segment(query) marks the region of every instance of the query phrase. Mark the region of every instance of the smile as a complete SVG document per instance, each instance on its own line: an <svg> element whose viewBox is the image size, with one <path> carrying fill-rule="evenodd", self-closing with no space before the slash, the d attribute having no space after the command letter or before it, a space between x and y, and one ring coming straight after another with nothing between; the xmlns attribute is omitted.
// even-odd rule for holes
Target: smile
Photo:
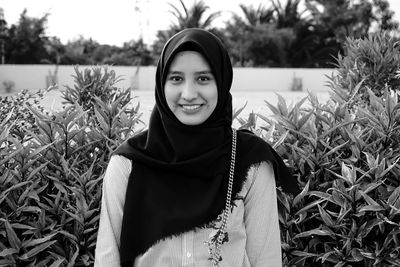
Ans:
<svg viewBox="0 0 400 267"><path fill-rule="evenodd" d="M196 111L200 109L202 105L200 104L192 104L190 105L179 105L184 111L188 111L191 112Z"/></svg>

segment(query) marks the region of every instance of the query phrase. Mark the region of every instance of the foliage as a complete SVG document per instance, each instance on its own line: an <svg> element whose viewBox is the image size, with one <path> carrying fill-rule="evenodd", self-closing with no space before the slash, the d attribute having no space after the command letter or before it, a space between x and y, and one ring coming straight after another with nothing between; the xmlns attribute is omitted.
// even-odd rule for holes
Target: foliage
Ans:
<svg viewBox="0 0 400 267"><path fill-rule="evenodd" d="M103 102L100 95L93 100L93 113L84 110L85 107L78 104L68 104L60 111L46 114L30 105L21 96L19 105L14 105L15 114L25 113L32 119L37 127L34 131L28 126L20 125L22 134L15 134L12 130L15 124L12 113L7 113L1 118L0 129L0 266L89 266L93 264L99 217L102 179L111 152L124 140L136 131L139 117L137 108L129 107L126 100L130 95L114 94L114 98ZM94 73L88 71L86 78L91 80L95 89L104 86ZM107 76L103 83L112 83L112 76ZM3 102L10 105L15 104L8 98ZM83 84L76 84L77 88Z"/></svg>
<svg viewBox="0 0 400 267"><path fill-rule="evenodd" d="M10 134L20 136L20 137L24 135L24 129L28 129L32 131L36 130L35 120L34 116L29 110L25 103L28 103L33 106L41 112L45 113L46 111L40 106L40 102L48 90L52 90L50 88L46 90L40 90L35 92L31 92L27 89L22 90L22 91L15 95L0 96L0 122L6 121L6 117L7 118Z"/></svg>
<svg viewBox="0 0 400 267"><path fill-rule="evenodd" d="M124 43L122 47L107 45L103 45L91 39L86 39L81 36L80 38L69 42L62 48L64 50L60 54L59 64L78 64L82 65L103 64L127 66L138 65L146 66L152 64L153 60L151 56L150 51L144 43L142 39L136 41L132 40ZM50 47L57 47L57 43L52 43Z"/></svg>
<svg viewBox="0 0 400 267"><path fill-rule="evenodd" d="M153 44L144 44L142 38L134 38L120 46L101 44L94 40L81 37L63 44L57 37L51 37L44 35L48 14L40 18L29 18L24 10L18 23L8 28L6 21L0 21L0 43L5 44L5 64L30 64L47 63L68 65L75 64L85 65L104 64L129 66L148 65L155 65L165 43L172 35L185 28L204 28L218 35L227 47L234 66L262 66L308 68L331 68L337 54L343 53L346 37L361 38L372 32L387 30L393 32L393 36L399 36L399 24L394 19L394 13L391 9L387 0L365 0L361 1L343 0L338 1L326 0L279 0L261 1L257 9L250 5L240 5L241 13L235 14L220 27L216 27L214 23L221 13L220 9L213 12L203 0L194 1L190 7L182 0L170 4L171 24L164 30L157 31Z"/></svg>
<svg viewBox="0 0 400 267"><path fill-rule="evenodd" d="M360 38L364 37L371 31L378 33L383 30L398 31L398 23L394 21L393 16L394 12L389 9L389 3L385 0L374 0L356 1L342 0L338 1L322 0L305 0L306 11L311 15L306 18L298 22L295 28L297 33L297 39L291 51L294 55L293 60L293 66L304 66L304 62L311 67L331 67L334 61L333 57L339 53L343 53L344 46L347 38Z"/></svg>
<svg viewBox="0 0 400 267"><path fill-rule="evenodd" d="M283 16L279 15L279 19L275 14L280 6L275 9L273 7L267 8L260 4L257 9L251 6L240 5L241 10L244 15L244 19L238 15L234 15L232 20L227 22L225 32L228 47L234 66L260 66L283 67L288 66L288 52L295 38L295 33L291 27L279 27L278 20L282 20Z"/></svg>
<svg viewBox="0 0 400 267"><path fill-rule="evenodd" d="M387 85L389 89L396 90L400 90L400 81L396 76L399 69L400 61L400 47L399 42L394 39L389 33L384 32L380 34L370 34L367 38L361 39L348 38L345 45L345 56L338 55L337 65L338 75L330 78L331 86L335 88L334 97L347 100L351 104L361 100L368 101L369 97L368 88L376 95L381 97L384 93L385 87L381 85ZM358 86L361 82L364 86Z"/></svg>
<svg viewBox="0 0 400 267"><path fill-rule="evenodd" d="M145 66L153 64L153 59L151 53L146 44L144 44L142 38L137 41L133 41L125 42L121 48L116 48L112 49L112 53L106 57L100 57L96 62L101 62L102 64L123 65L129 66L133 65L138 66ZM93 57L97 51L101 52L103 50L103 46L99 46L94 53Z"/></svg>
<svg viewBox="0 0 400 267"><path fill-rule="evenodd" d="M21 15L17 25L11 25L7 32L5 39L5 61L9 64L36 64L41 63L42 60L47 58L47 53L45 46L47 39L45 32L48 14L46 14L40 18L32 18L27 16L27 10L25 9Z"/></svg>
<svg viewBox="0 0 400 267"><path fill-rule="evenodd" d="M240 5L243 16L235 15L226 24L224 31L228 40L230 52L233 58L234 65L247 66L250 61L256 66L270 66L277 52L274 46L278 44L279 51L281 59L276 64L280 67L331 67L334 60L333 56L343 52L343 48L346 37L362 38L370 31L378 32L383 29L398 30L398 25L393 20L393 15L386 0L351 1L347 0L336 1L324 0L287 0L283 6L280 1L269 1L269 6L259 6L256 10L253 6ZM263 49L259 49L249 55L249 44L260 43ZM270 50L275 51L269 54ZM275 37L271 41L271 36ZM284 47L279 46L283 43Z"/></svg>
<svg viewBox="0 0 400 267"><path fill-rule="evenodd" d="M247 6L243 4L240 4L239 6L241 10L244 15L244 19L243 20L244 24L251 26L254 26L262 24L269 23L274 20L273 14L274 10L269 8L265 8L260 2L259 7L255 8L252 6ZM234 20L241 20L239 16L236 14L234 14Z"/></svg>
<svg viewBox="0 0 400 267"><path fill-rule="evenodd" d="M386 0L373 0L373 19L377 22L378 30L381 31L393 31L399 28L399 22L394 20L394 12L390 8L389 2Z"/></svg>
<svg viewBox="0 0 400 267"><path fill-rule="evenodd" d="M385 98L380 99L371 94L373 105L360 109L356 112L348 110L346 102L323 105L319 104L315 96L310 96L312 108L301 110L301 105L286 109L285 104L280 102L281 109L274 109L275 118L280 125L274 134L285 137L279 150L287 159L295 174L304 186L303 192L293 200L281 194L281 220L283 247L288 266L393 266L399 264L399 210L400 206L399 195L400 156L399 152L400 116L398 101L398 95L386 92Z"/></svg>
<svg viewBox="0 0 400 267"><path fill-rule="evenodd" d="M248 30L245 34L250 39L245 40L242 48L245 52L244 62L252 62L256 66L281 67L288 67L288 61L287 63L288 56L287 51L294 39L292 30L288 28L277 29L272 25L270 26L256 26Z"/></svg>
<svg viewBox="0 0 400 267"><path fill-rule="evenodd" d="M123 106L127 105L131 99L131 93L129 89L124 91L119 90L116 86L116 83L122 79L117 76L113 70L109 71L107 66L101 67L97 66L97 67L88 68L81 72L79 71L79 67L75 65L75 75L73 75L74 81L75 82L74 87L66 86L66 90L62 92L62 96L66 101L63 103L74 104L78 104L84 111L88 111L92 115L95 113L97 98L104 103L109 104L116 101L117 98L120 103Z"/></svg>
<svg viewBox="0 0 400 267"><path fill-rule="evenodd" d="M365 90L369 101L354 107L350 99L332 98L326 103L319 103L318 98L311 93L295 105L288 106L283 97L279 96L278 106L265 102L273 114L272 118L259 114L251 114L248 120L239 120L243 128L255 129L258 134L273 145L291 168L294 175L303 188L301 193L294 197L278 191L279 214L284 265L289 266L400 266L400 116L399 87L391 88L384 83L391 77L391 72L382 72L386 77L378 80L374 91L370 89L367 82L361 81L354 85L356 94ZM379 59L385 58L385 47L390 37L384 34L376 50L381 52ZM375 76L374 68L352 69L353 75ZM375 68L383 68L387 62L382 60L375 62ZM341 60L350 64L355 58L345 56ZM349 40L349 45L356 45L363 40ZM344 69L338 68L338 80L344 79L340 74ZM332 85L333 96L339 88ZM256 118L262 121L257 123Z"/></svg>
<svg viewBox="0 0 400 267"><path fill-rule="evenodd" d="M177 6L170 4L171 9L170 11L173 15L176 18L177 22L172 24L171 28L176 32L180 31L186 28L210 28L212 21L220 15L220 12L215 12L208 15L204 20L204 15L209 8L203 0L195 1L191 7L187 8L183 1L179 0L183 9L184 13L181 12Z"/></svg>
<svg viewBox="0 0 400 267"><path fill-rule="evenodd" d="M66 64L70 65L71 64L88 65L97 64L93 59L92 55L96 49L100 44L94 40L90 38L86 40L83 36L79 36L79 37L69 42L64 46L62 55L60 57L60 64ZM57 46L57 43L52 43L51 46Z"/></svg>
<svg viewBox="0 0 400 267"><path fill-rule="evenodd" d="M141 39L128 41L122 47L106 45L102 45L90 38L86 39L81 36L74 40L67 42L67 44L62 44L59 38L46 36L45 30L49 14L46 14L40 18L34 18L27 16L27 10L24 10L18 23L7 28L4 20L0 21L0 43L5 43L5 63L10 64L60 64L64 65L77 64L83 65L100 64L127 65L148 65L153 63L150 51Z"/></svg>
<svg viewBox="0 0 400 267"><path fill-rule="evenodd" d="M220 16L220 12L214 12L210 14L205 17L206 13L209 8L203 0L197 1L197 0L188 8L183 1L179 0L181 5L181 9L176 6L172 4L169 4L171 9L169 11L173 16L175 20L171 23L170 27L166 30L161 30L157 32L156 37L156 41L152 44L153 50L153 54L154 58L158 58L161 53L163 47L167 40L175 34L180 31L187 28L201 28L205 29L210 30L212 29L211 25L214 20L219 16Z"/></svg>

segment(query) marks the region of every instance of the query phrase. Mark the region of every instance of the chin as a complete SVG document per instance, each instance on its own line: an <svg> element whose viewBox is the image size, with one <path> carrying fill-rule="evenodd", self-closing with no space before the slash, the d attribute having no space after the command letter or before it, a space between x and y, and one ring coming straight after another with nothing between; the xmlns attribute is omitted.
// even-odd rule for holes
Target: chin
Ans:
<svg viewBox="0 0 400 267"><path fill-rule="evenodd" d="M182 121L180 122L186 125L193 126L198 125L204 122L205 121Z"/></svg>
<svg viewBox="0 0 400 267"><path fill-rule="evenodd" d="M193 118L178 118L178 120L182 123L186 125L193 126L201 124L205 121L205 119Z"/></svg>

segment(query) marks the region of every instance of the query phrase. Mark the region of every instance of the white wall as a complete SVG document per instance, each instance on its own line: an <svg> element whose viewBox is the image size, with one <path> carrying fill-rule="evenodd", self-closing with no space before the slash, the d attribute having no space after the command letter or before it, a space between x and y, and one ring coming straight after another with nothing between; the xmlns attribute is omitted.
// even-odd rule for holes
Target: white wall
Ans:
<svg viewBox="0 0 400 267"><path fill-rule="evenodd" d="M299 69L277 68L234 68L234 79L232 87L232 91L290 91L294 77L302 79L303 91L327 91L326 83L328 80L325 75L331 76L335 69ZM23 89L27 89L34 90L47 88L46 77L55 70L55 65L0 65L0 93L5 93L4 81L11 81L15 83L14 91L19 91ZM136 68L138 67L112 66L108 66L109 70L114 70L118 76L120 76L124 79L116 85L124 89L129 87L141 90L153 90L155 83L155 67L153 66ZM73 86L74 82L72 75L75 74L73 66L59 66L58 73L58 83L61 89L66 85ZM91 66L79 66L79 70L82 71Z"/></svg>
<svg viewBox="0 0 400 267"><path fill-rule="evenodd" d="M258 91L287 91L291 89L294 77L301 78L303 91L327 91L326 83L328 80L325 75L331 76L335 69L305 69L283 68L234 68L234 81L231 89L241 91L245 90Z"/></svg>

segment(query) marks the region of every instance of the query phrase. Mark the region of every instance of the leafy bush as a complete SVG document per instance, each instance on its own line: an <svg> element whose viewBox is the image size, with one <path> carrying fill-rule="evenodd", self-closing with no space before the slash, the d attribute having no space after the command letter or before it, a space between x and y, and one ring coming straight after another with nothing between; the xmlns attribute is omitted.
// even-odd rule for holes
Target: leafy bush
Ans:
<svg viewBox="0 0 400 267"><path fill-rule="evenodd" d="M78 66L74 66L75 74L73 76L75 84L74 87L66 86L66 90L62 92L66 104L77 104L81 106L84 111L88 111L93 114L96 101L96 98L100 98L101 102L109 103L114 102L117 98L123 106L129 103L131 98L130 94L130 90L121 91L114 85L122 79L118 75L117 77L114 70L108 71L108 66L101 67L99 66L85 69L84 71L80 72Z"/></svg>
<svg viewBox="0 0 400 267"><path fill-rule="evenodd" d="M7 121L11 126L9 130L12 134L15 134L21 137L25 135L23 128L24 129L34 130L36 128L34 115L30 112L25 103L29 103L37 109L44 113L46 112L43 107L40 106L40 102L43 98L46 92L52 88L45 90L40 90L35 92L31 92L26 89L23 90L16 95L0 96L0 122ZM10 119L5 120L7 116Z"/></svg>
<svg viewBox="0 0 400 267"><path fill-rule="evenodd" d="M277 123L261 116L270 125L276 126L273 135L275 140L281 144L277 148L279 153L288 160L289 165L304 188L301 194L293 200L281 192L280 197L280 217L284 255L288 266L399 266L400 247L399 239L400 229L400 118L400 107L397 94L386 92L383 98L378 98L370 91L371 105L354 112L347 109L346 103L336 103L320 104L314 95L309 96L312 107L304 108L299 103L290 109L282 100L277 108L270 105Z"/></svg>
<svg viewBox="0 0 400 267"><path fill-rule="evenodd" d="M331 84L333 99L322 105L315 95L311 94L293 106L289 107L280 95L277 107L265 102L273 113L272 119L257 113L256 118L260 119L262 124L256 132L268 141L272 140L272 144L287 162L303 188L301 194L293 198L280 191L278 192L279 214L284 262L285 266L400 266L400 118L399 85L392 74L397 72L393 68L378 79L375 71L384 69L389 57L384 51L391 50L386 46L391 38L385 35L381 37L372 37L362 40L349 40L348 49L353 50L356 44L362 44L365 49L369 46L382 53L369 56L373 68L356 68L344 78L348 67L360 63L348 50L348 57L338 57L338 75ZM255 129L256 121L251 115L249 119L239 122L246 128ZM340 97L347 85L351 85L355 90L347 97ZM354 99L362 95L358 106L354 108ZM391 63L400 67L400 57L393 56L398 61ZM382 47L375 47L377 38L381 40Z"/></svg>
<svg viewBox="0 0 400 267"><path fill-rule="evenodd" d="M115 87L115 98L105 101L101 100L102 95L91 100L93 112L85 111L86 105L68 104L60 111L50 114L46 114L21 100L24 106L14 106L17 113L23 110L30 118L34 118L35 130L23 125L20 126L24 136L13 134L11 130L14 126L11 112L0 124L0 266L89 266L93 264L94 252L98 226L102 179L111 151L136 130L139 117L136 108L127 106L131 95L124 92L119 93ZM111 83L108 79L100 81L97 76L88 74L94 87L100 87L99 83ZM76 85L75 90L83 90Z"/></svg>
<svg viewBox="0 0 400 267"><path fill-rule="evenodd" d="M387 32L370 34L367 38L359 39L348 38L345 43L345 56L339 55L336 66L339 73L335 77L331 77L331 86L336 96L348 101L353 100L348 103L353 104L360 100L368 101L369 97L367 88L371 89L375 95L381 97L384 93L384 84L393 90L400 90L400 81L396 76L398 75L400 59L400 42ZM356 86L363 82L363 86Z"/></svg>

